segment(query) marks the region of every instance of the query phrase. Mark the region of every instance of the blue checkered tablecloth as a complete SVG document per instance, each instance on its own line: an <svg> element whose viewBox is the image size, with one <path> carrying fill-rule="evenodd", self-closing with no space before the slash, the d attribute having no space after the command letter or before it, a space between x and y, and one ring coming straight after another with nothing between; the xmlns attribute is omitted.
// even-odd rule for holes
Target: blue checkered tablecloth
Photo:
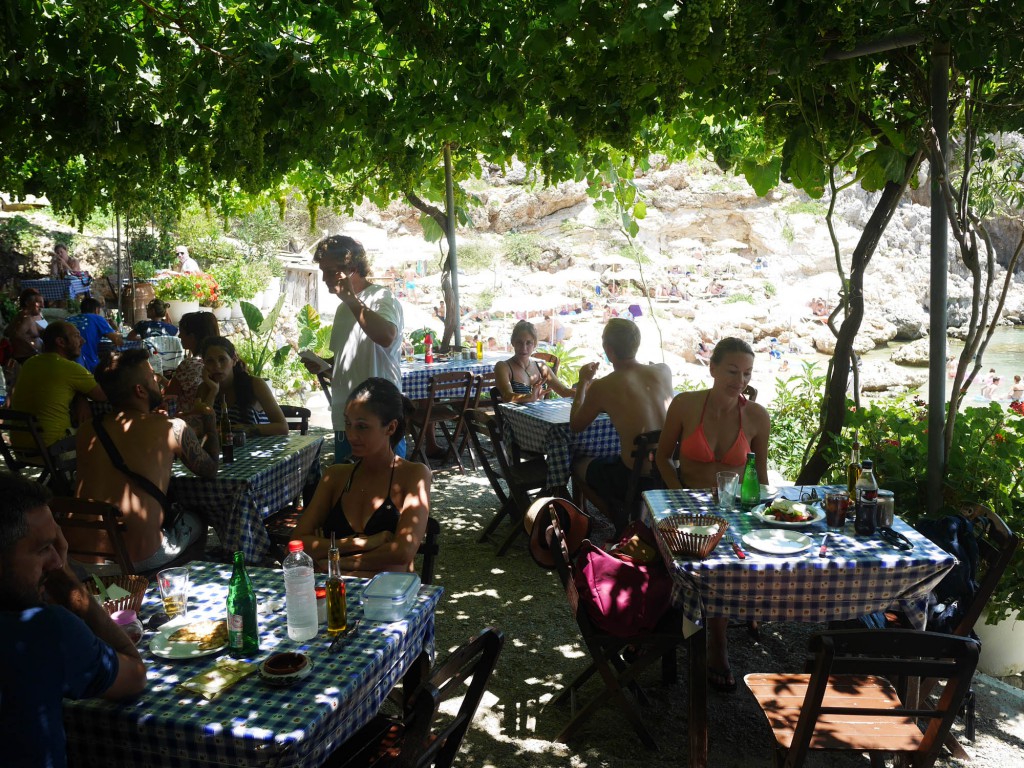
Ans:
<svg viewBox="0 0 1024 768"><path fill-rule="evenodd" d="M725 536L706 560L687 559L671 554L662 536L655 536L673 578L673 603L681 609L686 619L699 627L705 618L722 617L744 620L819 622L850 619L876 611L898 607L917 628L924 628L928 594L957 560L897 518L892 526L914 544L913 550L901 552L878 538L854 536L850 521L844 533L829 535L827 557L817 557L824 529L824 520L800 531L811 536L814 546L793 556L766 555L742 543L747 559L738 558L728 540L732 532L741 536L757 528L766 527L754 514L742 511L719 512L710 490L659 490L644 492L644 520L657 530L657 522L676 513L712 513L725 517L730 524ZM779 489L786 498L798 498L800 487ZM818 496L824 498L824 488L818 487Z"/></svg>
<svg viewBox="0 0 1024 768"><path fill-rule="evenodd" d="M356 634L345 640L337 654L326 653L331 640L323 628L314 639L300 643L287 639L282 572L276 569L248 568L259 602L260 655L255 662L276 651L302 651L314 662L311 675L288 688L268 687L255 672L211 701L175 688L179 682L210 669L223 653L191 660L164 660L149 653L150 631L139 646L148 670L148 689L137 699L123 704L99 699L65 701L64 714L69 765L132 766L136 768L206 768L210 766L318 766L377 713L384 699L423 652L434 659L434 610L443 590L435 586L422 586L416 604L404 620L388 624L362 621ZM189 566L192 583L189 600L189 617L223 620L232 566L194 561ZM367 580L346 578L349 623L362 617L360 601ZM161 607L155 585L151 585L141 616L143 622Z"/></svg>
<svg viewBox="0 0 1024 768"><path fill-rule="evenodd" d="M58 279L37 279L20 281L20 290L32 289L37 290L47 301L61 301L75 298L81 294L89 294L90 280L73 276L68 278Z"/></svg>
<svg viewBox="0 0 1024 768"><path fill-rule="evenodd" d="M216 478L210 479L199 478L178 461L174 463L170 488L174 502L201 515L216 531L226 552L243 551L247 562L258 562L269 552L271 544L263 520L292 502L299 495L307 480L318 480L320 473L319 458L324 438L322 434L291 432L287 435L248 438L245 445L234 449L234 462L230 464L221 463Z"/></svg>
<svg viewBox="0 0 1024 768"><path fill-rule="evenodd" d="M443 372L449 372L468 371L475 376L493 371L495 364L505 358L500 355L485 355L482 361L472 360L456 360L434 363L427 365L420 358L414 362L405 362L401 363L402 387L403 393L411 400L427 399L429 392L429 380L431 376Z"/></svg>
<svg viewBox="0 0 1024 768"><path fill-rule="evenodd" d="M569 421L572 402L571 397L527 403L503 403L499 406L512 434L512 439L522 450L546 454L548 468L547 487L554 488L568 485L573 460L580 456L603 457L620 455L620 443L618 435L607 414L600 414L595 421L579 434L573 433L569 427Z"/></svg>

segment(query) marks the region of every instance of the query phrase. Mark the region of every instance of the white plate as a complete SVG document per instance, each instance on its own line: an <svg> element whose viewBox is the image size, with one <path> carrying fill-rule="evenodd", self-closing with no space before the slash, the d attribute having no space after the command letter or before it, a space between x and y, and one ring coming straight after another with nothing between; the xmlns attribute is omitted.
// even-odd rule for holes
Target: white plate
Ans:
<svg viewBox="0 0 1024 768"><path fill-rule="evenodd" d="M226 642L216 647L200 650L198 642L169 642L169 636L176 630L198 620L185 618L173 620L162 626L157 634L151 639L150 650L154 655L161 658L178 660L204 657L218 653L226 647Z"/></svg>
<svg viewBox="0 0 1024 768"><path fill-rule="evenodd" d="M753 514L766 524L783 528L797 529L810 526L824 519L825 515L824 510L819 504L808 504L808 511L815 515L812 519L800 522L790 522L777 520L767 512L771 504L759 504L752 508Z"/></svg>
<svg viewBox="0 0 1024 768"><path fill-rule="evenodd" d="M811 547L813 543L810 537L792 530L782 529L763 529L750 532L742 536L743 542L753 549L772 554L789 555L801 552Z"/></svg>

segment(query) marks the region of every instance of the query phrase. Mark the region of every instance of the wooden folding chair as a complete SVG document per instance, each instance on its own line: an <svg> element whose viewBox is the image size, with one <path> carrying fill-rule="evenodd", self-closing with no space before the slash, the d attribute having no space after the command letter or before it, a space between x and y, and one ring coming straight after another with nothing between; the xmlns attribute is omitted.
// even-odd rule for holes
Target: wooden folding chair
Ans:
<svg viewBox="0 0 1024 768"><path fill-rule="evenodd" d="M620 532L628 523L639 517L642 492L659 486L663 487L655 462L655 454L662 430L652 430L635 436L632 452L633 466L622 498L607 498L599 496L596 491L587 485L584 477L573 476L574 489L579 489L574 495L574 502L582 508L584 502L589 501L611 520L615 527L616 533Z"/></svg>
<svg viewBox="0 0 1024 768"><path fill-rule="evenodd" d="M553 375L557 376L559 371L560 363L560 358L552 353L541 351L534 351L531 356L533 358L542 361L548 365Z"/></svg>
<svg viewBox="0 0 1024 768"><path fill-rule="evenodd" d="M507 515L513 527L499 546L497 554L502 555L517 537L524 532L522 524L523 517L533 498L540 493L546 484L547 472L546 462L541 458L521 463L510 456L497 418L476 409L466 410L465 419L472 448L481 464L499 502L498 510L482 532L478 542L485 542Z"/></svg>
<svg viewBox="0 0 1024 768"><path fill-rule="evenodd" d="M473 376L468 372L440 372L430 377L427 399L418 407L410 420L410 425L415 437L415 444L409 458L414 460L418 457L424 464L431 465L426 453L427 437L439 424L448 444L445 458L453 459L461 474L465 472L459 453L458 439L461 434L463 417L472 396Z"/></svg>
<svg viewBox="0 0 1024 768"><path fill-rule="evenodd" d="M569 552L565 534L559 520L557 506L573 507L569 500L549 497L537 500L534 504L547 506L547 516L542 511L536 518L538 525L549 520L553 530L552 548L556 569L565 590L570 608L577 623L584 644L592 661L552 702L557 703L570 697L574 709L579 689L597 673L604 686L583 707L574 713L555 741L565 743L588 721L593 711L603 704L612 704L619 708L633 727L643 744L650 749L657 750L658 745L645 724L631 697L639 704L648 704L648 699L636 681L643 670L660 660L662 664L662 682L674 682L676 678L676 650L684 641L680 626L664 631L621 637L611 635L597 628L591 621L581 600L576 584L576 569ZM661 625L667 628L679 615L669 613Z"/></svg>
<svg viewBox="0 0 1024 768"><path fill-rule="evenodd" d="M63 438L50 447L45 445L37 419L33 414L8 408L0 408L0 451L9 469L15 473L34 475L40 483L49 487L56 494L70 496L73 492L75 437Z"/></svg>
<svg viewBox="0 0 1024 768"><path fill-rule="evenodd" d="M430 678L414 691L403 717L397 718L379 714L331 755L325 764L329 768L352 768L389 765L407 768L450 768L473 719L503 646L504 634L496 628L487 628L469 642L461 646L432 672ZM462 698L457 712L452 718L439 712L442 702Z"/></svg>
<svg viewBox="0 0 1024 768"><path fill-rule="evenodd" d="M491 403L493 407L493 414L503 435L508 435L508 429L500 408L500 404L504 401L502 397L500 389L496 386L492 386L489 391ZM542 454L531 451L525 451L519 448L515 441L509 437L506 444L508 450L513 458L516 462L532 460L545 457Z"/></svg>
<svg viewBox="0 0 1024 768"><path fill-rule="evenodd" d="M110 561L116 563L124 574L131 575L136 573L124 541L125 526L120 509L109 503L63 496L54 496L48 504L68 542L68 553L71 558L83 564L95 564Z"/></svg>
<svg viewBox="0 0 1024 768"><path fill-rule="evenodd" d="M426 584L432 584L434 579L436 558L439 553L439 544L438 540L441 530L439 521L433 517L428 517L425 535L417 551L417 556L423 556L422 565L420 569L421 583Z"/></svg>
<svg viewBox="0 0 1024 768"><path fill-rule="evenodd" d="M290 431L300 431L301 436L308 434L309 422L311 415L310 409L304 407L289 405L281 405L280 408L285 417Z"/></svg>
<svg viewBox="0 0 1024 768"><path fill-rule="evenodd" d="M971 638L911 630L879 629L875 630L845 630L820 633L812 637L813 668L809 674L747 674L744 679L769 722L776 740L776 765L791 768L801 766L810 750L869 752L872 766L883 766L883 754L903 754L914 768L928 768L934 764L967 692L978 661L979 643ZM943 693L935 708L915 704L914 681L922 677L946 681ZM927 721L923 731L917 720Z"/></svg>

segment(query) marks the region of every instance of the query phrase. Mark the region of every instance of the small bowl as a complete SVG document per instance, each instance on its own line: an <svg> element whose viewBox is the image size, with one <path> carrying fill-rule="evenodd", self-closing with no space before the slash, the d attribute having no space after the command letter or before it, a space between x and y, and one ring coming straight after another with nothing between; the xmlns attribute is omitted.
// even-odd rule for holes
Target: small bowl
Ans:
<svg viewBox="0 0 1024 768"><path fill-rule="evenodd" d="M310 674L313 666L310 658L304 654L293 652L283 652L271 655L258 665L258 672L261 678L269 684L277 686L287 686L304 678Z"/></svg>

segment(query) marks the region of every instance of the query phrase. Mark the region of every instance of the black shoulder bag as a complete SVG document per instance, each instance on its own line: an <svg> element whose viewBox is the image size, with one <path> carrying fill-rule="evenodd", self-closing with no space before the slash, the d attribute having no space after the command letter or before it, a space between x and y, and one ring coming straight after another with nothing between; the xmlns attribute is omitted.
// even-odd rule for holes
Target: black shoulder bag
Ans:
<svg viewBox="0 0 1024 768"><path fill-rule="evenodd" d="M93 419L93 426L96 434L107 453L114 468L125 475L159 503L163 511L163 521L162 528L169 531L173 528L181 514L180 509L176 508L166 494L156 485L152 481L127 467L120 453L102 424L102 416L98 416Z"/></svg>

